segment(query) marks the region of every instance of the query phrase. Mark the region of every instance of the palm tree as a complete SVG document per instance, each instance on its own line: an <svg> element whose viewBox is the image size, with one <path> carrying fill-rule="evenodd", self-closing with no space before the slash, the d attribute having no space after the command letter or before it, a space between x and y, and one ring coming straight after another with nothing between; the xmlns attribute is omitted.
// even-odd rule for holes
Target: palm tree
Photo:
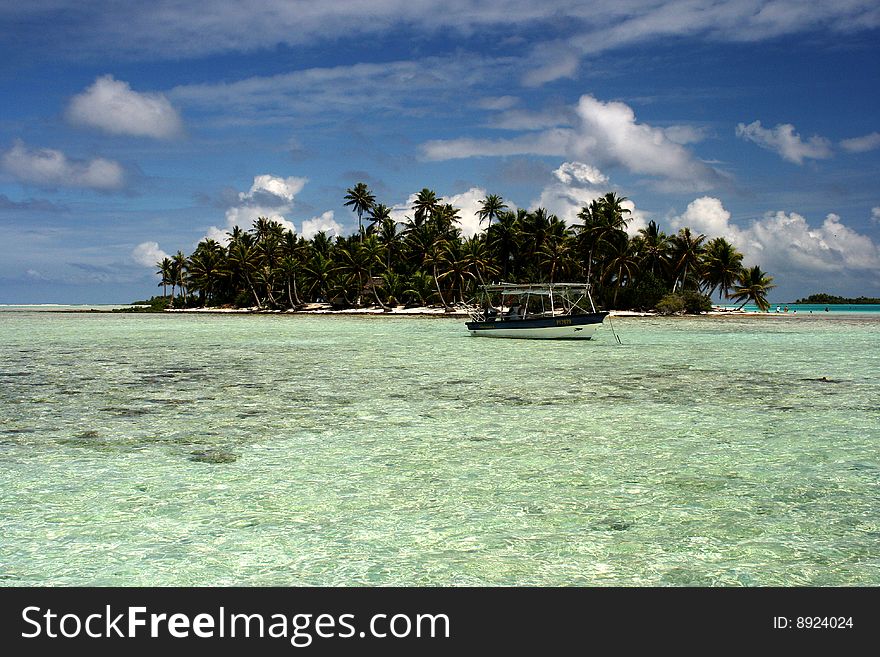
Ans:
<svg viewBox="0 0 880 657"><path fill-rule="evenodd" d="M415 300L421 305L428 305L435 291L435 280L431 275L420 269L414 272L409 278L404 294L408 295Z"/></svg>
<svg viewBox="0 0 880 657"><path fill-rule="evenodd" d="M490 276L498 274L498 269L489 255L489 251L487 247L487 239L485 235L476 235L467 239L463 245L464 256L472 272L481 285L485 285L484 272Z"/></svg>
<svg viewBox="0 0 880 657"><path fill-rule="evenodd" d="M386 271L381 275L382 281L381 286L385 292L389 305L396 305L400 304L407 292L407 287L405 279L399 274L392 271Z"/></svg>
<svg viewBox="0 0 880 657"><path fill-rule="evenodd" d="M384 248L386 255L386 270L392 270L392 258L398 254L400 241L400 234L397 229L398 223L389 216L382 219L379 226L378 237L380 242Z"/></svg>
<svg viewBox="0 0 880 657"><path fill-rule="evenodd" d="M297 290L296 280L302 269L300 261L294 256L289 254L285 254L280 261L279 266L284 278L288 301L291 311L301 304Z"/></svg>
<svg viewBox="0 0 880 657"><path fill-rule="evenodd" d="M773 277L762 271L758 265L742 269L738 277L732 293L729 297L736 301L742 301L740 309L751 300L763 312L767 311L770 305L766 297L768 291L776 286L772 283Z"/></svg>
<svg viewBox="0 0 880 657"><path fill-rule="evenodd" d="M541 251L550 228L551 218L546 209L539 207L526 215L520 226L520 235L521 255L526 272L530 278L535 276Z"/></svg>
<svg viewBox="0 0 880 657"><path fill-rule="evenodd" d="M227 235L230 243L243 239L246 234L239 225L233 226L231 231L227 231L226 235Z"/></svg>
<svg viewBox="0 0 880 657"><path fill-rule="evenodd" d="M174 266L170 258L166 257L161 261L157 263L158 271L155 273L161 277L161 279L158 285L163 287L163 297L167 296L167 285L173 285L174 270Z"/></svg>
<svg viewBox="0 0 880 657"><path fill-rule="evenodd" d="M187 300L186 281L187 266L188 262L186 255L182 251L178 251L172 258L174 276L179 289L183 298L183 302L185 306Z"/></svg>
<svg viewBox="0 0 880 657"><path fill-rule="evenodd" d="M708 296L712 296L717 288L723 296L728 296L729 291L734 285L742 269L743 255L731 244L725 238L719 237L712 240L707 244L702 267L704 287L708 290Z"/></svg>
<svg viewBox="0 0 880 657"><path fill-rule="evenodd" d="M433 229L430 225L423 223L417 225L414 220L406 224L403 233L403 239L404 257L408 262L412 269L416 269L423 268L428 254L431 250L435 237Z"/></svg>
<svg viewBox="0 0 880 657"><path fill-rule="evenodd" d="M278 222L263 218L258 218L254 224L255 246L258 263L254 278L262 284L265 294L265 298L274 307L278 306L273 292L281 273L278 264L282 256L282 246L285 234L291 232Z"/></svg>
<svg viewBox="0 0 880 657"><path fill-rule="evenodd" d="M339 240L335 252L337 256L339 264L337 268L339 272L352 278L356 283L356 306L360 307L362 304L362 300L365 278L369 270L363 242L353 242L345 243Z"/></svg>
<svg viewBox="0 0 880 657"><path fill-rule="evenodd" d="M314 253L320 254L328 259L332 248L332 243L330 239L324 231L320 231L311 239L311 248Z"/></svg>
<svg viewBox="0 0 880 657"><path fill-rule="evenodd" d="M471 269L469 260L463 252L461 242L457 241L445 241L442 246L442 251L440 257L442 271L437 277L438 281L449 279L452 283L451 287L454 295L456 285L458 288L460 302L465 300L465 287L469 281L474 280L474 275Z"/></svg>
<svg viewBox="0 0 880 657"><path fill-rule="evenodd" d="M645 228L639 229L639 235L641 239L639 252L641 269L655 275L665 274L669 267L669 261L670 241L666 234L660 230L656 222L652 219Z"/></svg>
<svg viewBox="0 0 880 657"><path fill-rule="evenodd" d="M244 234L242 238L230 243L228 258L231 270L247 285L247 289L252 293L257 308L262 308L262 301L255 288L253 276L257 269L259 264L257 251L251 240L246 238L248 234Z"/></svg>
<svg viewBox="0 0 880 657"><path fill-rule="evenodd" d="M703 246L706 236L702 234L694 236L689 227L683 227L672 239L672 268L677 280L673 285L673 292L678 288L684 289L689 283L696 280L694 275L698 273L705 247ZM697 284L693 284L694 289Z"/></svg>
<svg viewBox="0 0 880 657"><path fill-rule="evenodd" d="M304 253L307 243L303 238L299 238L290 230L285 232L282 248L283 255L280 264L286 284L288 300L292 309L302 304L299 295L297 281L304 268Z"/></svg>
<svg viewBox="0 0 880 657"><path fill-rule="evenodd" d="M612 306L616 306L620 288L626 283L633 282L639 270L639 260L633 246L633 241L629 239L625 231L618 239L614 240L609 251L606 267L602 274L603 284L610 283L613 278L615 282L614 294L611 302Z"/></svg>
<svg viewBox="0 0 880 657"><path fill-rule="evenodd" d="M195 251L189 260L189 277L192 288L199 291L203 307L207 305L209 301L213 302L217 286L225 274L224 249L214 239L206 239L198 244Z"/></svg>
<svg viewBox="0 0 880 657"><path fill-rule="evenodd" d="M363 257L367 270L367 277L377 303L385 310L389 308L383 303L378 294L376 282L373 275L373 267L377 265L381 267L384 263L384 249L376 235L368 235L362 245Z"/></svg>
<svg viewBox="0 0 880 657"><path fill-rule="evenodd" d="M370 208L369 213L370 224L367 229L367 233L375 232L378 227L383 225L387 221L392 221L390 213L392 209L385 205L386 204L375 204Z"/></svg>
<svg viewBox="0 0 880 657"><path fill-rule="evenodd" d="M607 223L612 224L616 229L625 230L628 221L623 215L632 212L628 209L623 207L623 203L628 198L619 196L614 192L610 192L599 198L599 203L601 212L606 218Z"/></svg>
<svg viewBox="0 0 880 657"><path fill-rule="evenodd" d="M437 236L429 245L424 257L424 264L431 267L438 296L444 309L449 309L441 290L440 283L439 269L445 263L446 259L445 251L448 243L444 236Z"/></svg>
<svg viewBox="0 0 880 657"><path fill-rule="evenodd" d="M308 291L312 298L320 298L326 301L329 297L333 275L336 271L336 267L329 257L316 250L305 268L305 273L312 279Z"/></svg>
<svg viewBox="0 0 880 657"><path fill-rule="evenodd" d="M358 217L358 229L362 242L363 237L362 218L363 214L372 208L375 201L375 197L364 182L358 182L354 188L349 188L345 197L346 201L344 206L352 206Z"/></svg>
<svg viewBox="0 0 880 657"><path fill-rule="evenodd" d="M435 207L430 224L434 231L435 235L450 239L458 240L460 232L460 223L459 210L450 204L442 204Z"/></svg>
<svg viewBox="0 0 880 657"><path fill-rule="evenodd" d="M487 230L487 243L496 263L500 266L501 279L506 280L516 264L515 259L518 249L520 227L526 216L525 210L521 209L516 212L504 212L498 217L498 221Z"/></svg>
<svg viewBox="0 0 880 657"><path fill-rule="evenodd" d="M619 196L614 192L610 192L592 201L588 206L584 206L578 216L584 223L576 227L580 235L581 249L587 253L586 266L587 283L591 283L594 257L613 240L620 238L621 233L625 235L625 230L628 222L624 215L629 214L630 210L621 205L628 198Z"/></svg>
<svg viewBox="0 0 880 657"><path fill-rule="evenodd" d="M492 194L487 196L481 203L481 207L477 214L481 225L485 219L487 222L487 229L491 227L492 219L497 219L503 211L505 211L508 207L500 196Z"/></svg>
<svg viewBox="0 0 880 657"><path fill-rule="evenodd" d="M545 234L542 246L538 252L538 266L546 272L549 282L556 282L558 273L564 277L570 268L572 236L564 223L556 215L551 215Z"/></svg>
<svg viewBox="0 0 880 657"><path fill-rule="evenodd" d="M278 222L265 217L258 217L253 224L253 233L257 244L275 236L280 238L284 231L284 227Z"/></svg>
<svg viewBox="0 0 880 657"><path fill-rule="evenodd" d="M439 204L435 192L427 188L423 188L417 196L413 204L412 209L414 213L414 219L413 224L417 226L425 223L432 218L437 209Z"/></svg>

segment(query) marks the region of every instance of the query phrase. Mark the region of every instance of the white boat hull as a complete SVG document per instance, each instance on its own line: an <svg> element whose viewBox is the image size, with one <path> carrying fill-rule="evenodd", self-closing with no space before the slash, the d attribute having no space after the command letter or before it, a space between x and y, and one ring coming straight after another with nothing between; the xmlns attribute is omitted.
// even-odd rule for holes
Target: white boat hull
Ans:
<svg viewBox="0 0 880 657"><path fill-rule="evenodd" d="M474 329L470 330L471 335L477 337L510 338L533 339L578 339L587 340L592 338L599 324L576 326L556 326L529 328L521 327L510 328Z"/></svg>

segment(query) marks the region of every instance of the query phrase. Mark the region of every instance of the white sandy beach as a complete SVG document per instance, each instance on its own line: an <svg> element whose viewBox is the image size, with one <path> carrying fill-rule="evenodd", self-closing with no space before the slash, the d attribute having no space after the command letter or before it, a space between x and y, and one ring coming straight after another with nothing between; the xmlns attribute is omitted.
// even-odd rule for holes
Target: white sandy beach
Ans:
<svg viewBox="0 0 880 657"><path fill-rule="evenodd" d="M414 307L398 306L385 310L378 306L333 310L331 304L311 303L298 310L273 310L259 309L255 307L241 308L209 307L204 308L166 309L165 312L176 313L265 314L304 314L329 315L408 316L455 317L468 317L467 313L459 309L446 310L441 307L418 306ZM743 316L762 315L787 316L780 313L776 314L732 309L714 306L712 311L702 314L708 316ZM608 314L612 317L651 317L662 316L655 312L645 312L626 310L613 310Z"/></svg>

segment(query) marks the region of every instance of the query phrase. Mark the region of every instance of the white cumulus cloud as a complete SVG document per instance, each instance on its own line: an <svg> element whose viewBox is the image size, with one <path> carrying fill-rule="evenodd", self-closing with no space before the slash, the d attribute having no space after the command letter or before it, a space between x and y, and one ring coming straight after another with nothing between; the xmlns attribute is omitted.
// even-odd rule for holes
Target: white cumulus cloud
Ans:
<svg viewBox="0 0 880 657"><path fill-rule="evenodd" d="M311 239L319 232L325 232L330 237L338 236L342 235L342 227L335 219L334 211L329 210L316 217L303 221L302 230L302 236L306 239Z"/></svg>
<svg viewBox="0 0 880 657"><path fill-rule="evenodd" d="M422 145L422 153L427 160L444 160L483 156L501 156L526 154L563 156L573 160L588 160L596 162L603 167L620 167L632 173L652 176L696 189L709 188L720 182L722 174L697 158L680 143L700 139L701 131L685 126L661 128L638 122L631 107L619 101L603 102L590 95L583 95L573 110L570 126L557 126L501 140L462 139L430 141Z"/></svg>
<svg viewBox="0 0 880 657"><path fill-rule="evenodd" d="M105 75L96 79L94 83L82 93L73 97L68 107L66 115L68 120L73 123L99 129L111 134L127 135L167 139L182 133L182 122L179 114L164 95L156 93L140 93L132 90L128 83L116 79L111 75Z"/></svg>
<svg viewBox="0 0 880 657"><path fill-rule="evenodd" d="M876 132L871 133L863 136L842 140L839 145L848 152L855 153L859 153L866 152L880 148L880 133Z"/></svg>
<svg viewBox="0 0 880 657"><path fill-rule="evenodd" d="M293 210L296 195L303 189L309 179L298 177L281 177L268 174L254 176L253 183L247 192L238 192L238 202L225 210L226 229L213 226L209 228L205 238L212 239L224 245L228 243L227 231L231 231L236 226L248 231L259 217L264 217L276 222L293 232L297 232L294 223L284 216Z"/></svg>
<svg viewBox="0 0 880 657"><path fill-rule="evenodd" d="M575 161L576 162L565 162L552 172L557 181L549 183L542 191L539 197L530 204L530 211L540 207L557 216L569 225L580 224L581 220L577 216L583 207L588 205L594 200L613 190L609 178L596 167ZM620 205L631 212L627 216L627 232L631 235L637 234L638 230L646 226L648 214L638 209L631 200L627 199Z"/></svg>
<svg viewBox="0 0 880 657"><path fill-rule="evenodd" d="M754 143L765 149L775 152L786 160L799 165L803 164L804 159L826 159L832 156L831 144L828 140L822 137L815 135L804 141L791 124L778 124L772 129L764 128L759 120L749 124L739 123L736 128L736 135Z"/></svg>
<svg viewBox="0 0 880 657"><path fill-rule="evenodd" d="M687 226L710 237L723 236L736 245L748 261L776 274L815 274L874 272L880 271L880 250L870 237L859 233L845 225L837 214L828 214L820 227L810 226L804 216L794 212L769 212L744 228L730 222L730 215L718 198L702 197L691 202L684 213L671 219L673 228Z"/></svg>
<svg viewBox="0 0 880 657"><path fill-rule="evenodd" d="M485 231L487 227L485 223L481 226L477 212L482 208L482 201L486 198L487 194L485 189L476 187L472 187L464 193L442 198L440 203L446 203L450 204L459 210L459 223L463 237L470 237L478 233Z"/></svg>
<svg viewBox="0 0 880 657"><path fill-rule="evenodd" d="M608 184L608 177L598 169L589 165L579 162L565 162L552 173L561 182L567 184L574 182L583 184L600 185Z"/></svg>
<svg viewBox="0 0 880 657"><path fill-rule="evenodd" d="M285 178L265 174L256 176L249 192L239 192L239 199L244 202L267 200L263 197L272 197L284 203L292 203L295 197L304 187L309 179L300 177L289 177Z"/></svg>
<svg viewBox="0 0 880 657"><path fill-rule="evenodd" d="M4 153L2 159L2 170L21 182L44 187L81 187L102 190L120 189L124 183L124 171L120 163L102 158L95 158L87 161L70 159L61 151L53 149L29 149L20 141L16 141L11 149Z"/></svg>
<svg viewBox="0 0 880 657"><path fill-rule="evenodd" d="M670 219L672 227L677 230L683 227L689 227L693 230L711 237L723 237L735 243L741 233L738 227L729 223L731 216L730 212L724 208L720 199L707 196L703 196L692 201L683 213ZM737 243L740 248L745 248L745 245Z"/></svg>
<svg viewBox="0 0 880 657"><path fill-rule="evenodd" d="M160 262L165 258L171 257L161 249L156 241L147 241L139 244L132 250L131 255L135 262L146 267L154 268Z"/></svg>

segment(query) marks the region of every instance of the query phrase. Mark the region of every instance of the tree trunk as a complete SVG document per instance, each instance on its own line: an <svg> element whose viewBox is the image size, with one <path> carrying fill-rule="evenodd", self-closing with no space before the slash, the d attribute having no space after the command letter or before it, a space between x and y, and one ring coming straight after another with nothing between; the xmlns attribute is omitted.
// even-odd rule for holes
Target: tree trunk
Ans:
<svg viewBox="0 0 880 657"><path fill-rule="evenodd" d="M293 277L293 288L294 298L296 301L297 306L302 304L302 303L300 298L298 294L298 291L295 277Z"/></svg>
<svg viewBox="0 0 880 657"><path fill-rule="evenodd" d="M245 276L246 282L251 290L256 302L257 309L262 309L262 304L253 284L250 279L246 274Z"/></svg>
<svg viewBox="0 0 880 657"><path fill-rule="evenodd" d="M439 281L437 277L437 268L435 264L433 267L433 272L435 284L441 303L446 311L450 308L446 303L441 291L439 284Z"/></svg>
<svg viewBox="0 0 880 657"><path fill-rule="evenodd" d="M371 269L368 269L368 277L370 280L371 287L373 291L374 297L384 312L390 309L382 302L377 293L375 283L373 282L373 278Z"/></svg>
<svg viewBox="0 0 880 657"><path fill-rule="evenodd" d="M591 271L592 263L593 249L591 248L588 254L588 260L587 281L587 285L591 284Z"/></svg>

